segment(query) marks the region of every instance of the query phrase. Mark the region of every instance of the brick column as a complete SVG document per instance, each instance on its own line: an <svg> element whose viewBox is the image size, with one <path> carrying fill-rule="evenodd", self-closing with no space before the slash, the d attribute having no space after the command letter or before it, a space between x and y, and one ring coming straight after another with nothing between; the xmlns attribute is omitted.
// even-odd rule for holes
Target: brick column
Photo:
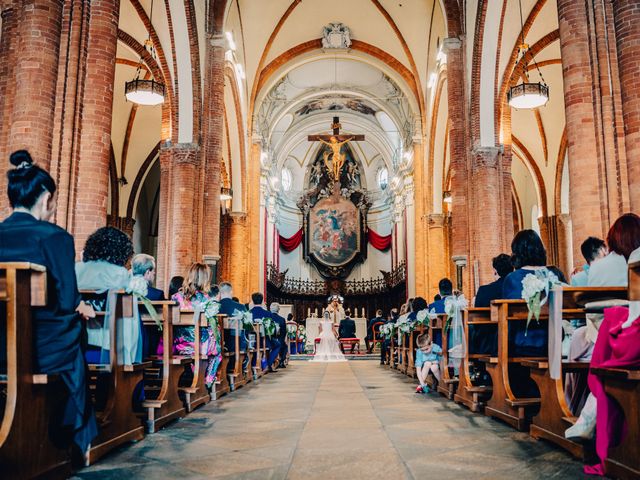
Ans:
<svg viewBox="0 0 640 480"><path fill-rule="evenodd" d="M248 258L240 253L247 250L247 216L243 213L230 213L229 215L227 232L228 238L227 244L229 248L228 254L225 258L225 276L222 280L229 281L233 286L235 295L241 299L246 299L250 294L247 283L247 274L251 269Z"/></svg>
<svg viewBox="0 0 640 480"><path fill-rule="evenodd" d="M111 129L119 8L119 0L92 0L89 29L89 40L86 63L86 70L82 117L82 132L79 155L77 162L78 167L73 227L77 250L80 251L88 235L98 228L106 224L108 193L109 195L109 168L111 152Z"/></svg>
<svg viewBox="0 0 640 480"><path fill-rule="evenodd" d="M446 38L443 43L444 50L447 55L447 85L449 120L449 140L451 164L452 223L451 222L452 235L451 256L468 255L470 247L469 238L469 208L471 207L468 186L468 162L466 145L467 137L465 106L465 93L464 70L465 66L462 43L458 38ZM464 282L466 292L470 284L470 277L467 273Z"/></svg>
<svg viewBox="0 0 640 480"><path fill-rule="evenodd" d="M550 265L555 265L563 271L568 279L573 269L571 258L571 249L570 222L569 215L564 214L538 218L541 238L547 250L547 263Z"/></svg>
<svg viewBox="0 0 640 480"><path fill-rule="evenodd" d="M415 191L414 205L415 203L414 213L415 217L414 222L415 257L423 260L416 262L415 268L415 287L416 295L424 297L427 293L427 272L431 267L431 263L427 261L429 252L427 240L427 228L426 224L427 210L425 199L426 181L424 173L424 148L421 137L415 137L413 145L413 154L414 180L415 184L421 187Z"/></svg>
<svg viewBox="0 0 640 480"><path fill-rule="evenodd" d="M223 130L224 92L224 37L221 33L207 36L206 51L206 64L203 122L204 167L205 185L202 200L205 221L202 227L202 256L218 256L220 249L220 200L221 176L220 171L222 159Z"/></svg>
<svg viewBox="0 0 640 480"><path fill-rule="evenodd" d="M512 217L505 210L502 191L503 181L501 173L501 152L499 147L480 147L473 150L473 159L471 171L471 185L473 185L473 203L474 219L471 227L473 252L472 258L468 265L478 269L479 286L493 281L492 258L501 253L504 247L503 230L499 227L505 222L512 222ZM475 290L469 294L475 294ZM455 217L455 208L453 212Z"/></svg>
<svg viewBox="0 0 640 480"><path fill-rule="evenodd" d="M605 4L606 11L602 10L603 3L591 0L580 2L572 0L557 0L565 102L565 110L570 180L570 213L572 222L574 258L581 258L579 247L582 241L592 234L604 238L610 225L621 212L628 208L628 187L625 147L621 141L622 125L619 112L621 110L615 53L606 43L607 34L613 36L610 23L603 22L603 18L610 16L610 4Z"/></svg>
<svg viewBox="0 0 640 480"><path fill-rule="evenodd" d="M14 71L17 58L17 48L18 8L13 5L0 11L2 22L0 33L0 192L6 192L6 173L9 165L8 156L11 152L7 151L10 129L10 122L12 117L15 83ZM0 218L4 218L8 215L10 207L6 194L1 194L0 199Z"/></svg>
<svg viewBox="0 0 640 480"><path fill-rule="evenodd" d="M15 57L15 78L8 81L15 82L15 91L8 151L24 148L28 149L35 160L45 168L49 169L52 143L53 124L61 27L63 0L23 0L17 32L19 36L18 51Z"/></svg>
<svg viewBox="0 0 640 480"><path fill-rule="evenodd" d="M450 261L447 252L445 238L445 214L429 214L427 221L427 236L429 257L425 259L425 263L428 262L428 281L427 288L425 293L427 301L430 302L433 297L438 291L438 284L439 280L448 276L448 270L447 266Z"/></svg>
<svg viewBox="0 0 640 480"><path fill-rule="evenodd" d="M160 156L161 179L158 257L158 277L163 286L167 285L170 278L176 275L184 276L192 262L199 260L196 254L195 243L195 226L197 222L197 173L201 165L201 153L199 147L193 144L166 145L161 149Z"/></svg>
<svg viewBox="0 0 640 480"><path fill-rule="evenodd" d="M628 163L629 195L630 195L631 210L636 212L640 211L640 90L638 86L638 75L640 71L640 64L638 56L640 51L640 9L637 0L614 0L613 5L619 72L621 86L622 104L624 123L625 144Z"/></svg>

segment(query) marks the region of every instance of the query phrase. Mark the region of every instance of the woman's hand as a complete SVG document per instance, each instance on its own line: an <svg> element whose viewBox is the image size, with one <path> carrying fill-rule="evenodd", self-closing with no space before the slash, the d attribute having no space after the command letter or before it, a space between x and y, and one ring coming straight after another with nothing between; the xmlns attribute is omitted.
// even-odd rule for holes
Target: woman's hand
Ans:
<svg viewBox="0 0 640 480"><path fill-rule="evenodd" d="M85 320L91 319L96 317L96 313L91 305L87 304L83 301L82 300L76 309L76 310L83 318Z"/></svg>

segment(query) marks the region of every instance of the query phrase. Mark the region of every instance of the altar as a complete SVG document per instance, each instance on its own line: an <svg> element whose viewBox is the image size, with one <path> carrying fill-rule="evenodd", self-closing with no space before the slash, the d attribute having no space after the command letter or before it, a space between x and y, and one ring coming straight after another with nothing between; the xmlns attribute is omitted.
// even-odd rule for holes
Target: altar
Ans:
<svg viewBox="0 0 640 480"><path fill-rule="evenodd" d="M306 345L310 345L313 350L314 341L319 335L319 325L322 319L315 317L310 317L306 319L305 326L307 334L307 341ZM356 325L356 337L360 339L361 346L362 344L363 346L366 335L367 323L367 318L352 318Z"/></svg>

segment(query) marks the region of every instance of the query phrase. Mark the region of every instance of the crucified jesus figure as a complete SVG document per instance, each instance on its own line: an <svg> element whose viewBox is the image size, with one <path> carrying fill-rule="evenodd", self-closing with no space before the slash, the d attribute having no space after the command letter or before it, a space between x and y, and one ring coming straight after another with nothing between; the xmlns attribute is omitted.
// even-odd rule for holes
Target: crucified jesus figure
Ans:
<svg viewBox="0 0 640 480"><path fill-rule="evenodd" d="M341 153L341 147L353 139L353 136L341 142L334 136L330 136L329 142L319 139L320 142L330 147L332 152L331 155L332 164L330 167L328 158L329 154L325 152L323 156L327 169L332 171L334 181L339 181L340 173L345 161L346 155Z"/></svg>

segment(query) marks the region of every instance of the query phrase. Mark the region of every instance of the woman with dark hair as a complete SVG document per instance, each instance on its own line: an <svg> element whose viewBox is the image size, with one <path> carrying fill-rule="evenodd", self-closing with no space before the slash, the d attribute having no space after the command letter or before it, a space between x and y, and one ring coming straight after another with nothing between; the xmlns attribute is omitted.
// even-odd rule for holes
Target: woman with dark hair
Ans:
<svg viewBox="0 0 640 480"><path fill-rule="evenodd" d="M526 276L540 270L546 270L547 257L545 248L538 234L533 230L528 229L518 232L513 239L511 246L512 250L511 261L515 270L506 276L503 285L503 299L522 299L522 282ZM545 356L547 351L547 330L535 322L531 322L527 328L525 322L517 322L509 327L509 341L515 355L526 356ZM524 385L523 381L522 390L531 393L530 385Z"/></svg>
<svg viewBox="0 0 640 480"><path fill-rule="evenodd" d="M131 280L131 275L125 266L133 256L133 247L130 238L122 231L113 227L101 227L88 237L82 255L83 261L76 264L75 269L79 290L94 290L99 292L127 289ZM137 305L134 301L134 317L123 318L122 327L123 334L122 341L121 361L125 364L139 363L142 359L142 335ZM87 357L91 363L99 363L104 361L105 355L109 349L108 340L109 336L108 329L104 328L88 328L88 342L90 346ZM107 305L95 305L96 308L110 310Z"/></svg>
<svg viewBox="0 0 640 480"><path fill-rule="evenodd" d="M170 298L174 295L179 292L180 288L181 289L185 279L181 276L176 276L172 277L169 284L168 293L168 298Z"/></svg>
<svg viewBox="0 0 640 480"><path fill-rule="evenodd" d="M633 213L627 213L618 218L611 227L606 238L606 242L609 252L606 256L592 262L588 274L588 286L628 286L628 281L627 262L632 252L640 247L640 217Z"/></svg>
<svg viewBox="0 0 640 480"><path fill-rule="evenodd" d="M95 316L93 310L82 302L79 294L73 268L75 255L74 238L63 229L50 222L56 209L56 185L51 176L44 170L36 165L27 151L21 150L13 153L9 159L16 168L8 171L8 195L13 213L0 224L0 261L24 261L46 266L48 281L48 305L33 310L36 369L41 372L60 375L68 390L69 397L60 416L63 428L58 430L72 433L74 442L84 455L98 431L86 384L86 366L81 345L83 320ZM5 349L6 341L0 338L0 349ZM5 357L6 352L0 352L0 356Z"/></svg>

